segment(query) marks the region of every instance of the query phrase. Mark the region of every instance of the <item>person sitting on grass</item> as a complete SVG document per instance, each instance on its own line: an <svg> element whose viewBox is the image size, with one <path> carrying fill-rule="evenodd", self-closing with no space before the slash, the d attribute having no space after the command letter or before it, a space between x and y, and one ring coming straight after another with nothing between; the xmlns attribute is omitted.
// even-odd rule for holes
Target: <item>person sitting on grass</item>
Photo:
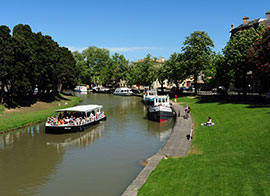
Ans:
<svg viewBox="0 0 270 196"><path fill-rule="evenodd" d="M201 126L213 126L214 124L212 121L211 117L208 117L207 123L202 123Z"/></svg>

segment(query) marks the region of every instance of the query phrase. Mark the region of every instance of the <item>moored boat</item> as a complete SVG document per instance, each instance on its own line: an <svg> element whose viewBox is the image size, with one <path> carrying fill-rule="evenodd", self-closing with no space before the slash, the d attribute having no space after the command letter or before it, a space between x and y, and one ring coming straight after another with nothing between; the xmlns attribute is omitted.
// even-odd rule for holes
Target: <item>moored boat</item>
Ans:
<svg viewBox="0 0 270 196"><path fill-rule="evenodd" d="M168 95L166 96L156 96L154 99L154 105L148 108L148 112L147 115L148 119L159 122L162 122L167 121L175 116L175 113L172 108L169 100L169 96Z"/></svg>
<svg viewBox="0 0 270 196"><path fill-rule="evenodd" d="M153 105L154 103L154 99L157 95L157 91L153 89L152 90L148 90L147 89L146 94L143 95L143 103L147 105Z"/></svg>
<svg viewBox="0 0 270 196"><path fill-rule="evenodd" d="M123 88L116 88L116 89L113 94L115 95L126 96L131 96L133 93L131 89L126 87L121 87Z"/></svg>
<svg viewBox="0 0 270 196"><path fill-rule="evenodd" d="M87 92L87 87L85 86L76 86L74 89L75 92Z"/></svg>
<svg viewBox="0 0 270 196"><path fill-rule="evenodd" d="M101 105L81 105L79 106L78 106L62 109L55 111L59 114L55 117L49 117L45 125L45 129L47 133L67 133L83 131L91 126L100 122L101 121L106 119L106 117L103 111L102 110L103 106Z"/></svg>

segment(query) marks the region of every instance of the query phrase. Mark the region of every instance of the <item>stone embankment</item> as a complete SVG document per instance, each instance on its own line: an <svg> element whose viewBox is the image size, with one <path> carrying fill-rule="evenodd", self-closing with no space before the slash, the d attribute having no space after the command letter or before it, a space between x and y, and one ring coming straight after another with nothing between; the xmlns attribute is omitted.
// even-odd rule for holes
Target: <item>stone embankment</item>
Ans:
<svg viewBox="0 0 270 196"><path fill-rule="evenodd" d="M177 115L175 124L171 134L166 142L158 152L147 160L147 164L144 168L134 180L128 187L122 196L136 196L139 190L146 181L150 174L156 167L163 158L180 157L187 156L189 149L191 141L189 137L192 131L192 121L191 117L187 119L184 118L184 108L178 104L174 104L173 107Z"/></svg>

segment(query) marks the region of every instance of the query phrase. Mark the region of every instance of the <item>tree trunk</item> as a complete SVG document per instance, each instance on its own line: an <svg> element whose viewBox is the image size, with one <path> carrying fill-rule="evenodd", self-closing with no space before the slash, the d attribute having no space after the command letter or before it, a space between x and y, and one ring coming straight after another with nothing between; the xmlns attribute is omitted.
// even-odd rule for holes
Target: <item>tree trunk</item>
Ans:
<svg viewBox="0 0 270 196"><path fill-rule="evenodd" d="M197 74L194 74L194 83L195 91L195 95L197 95L197 76L198 78Z"/></svg>

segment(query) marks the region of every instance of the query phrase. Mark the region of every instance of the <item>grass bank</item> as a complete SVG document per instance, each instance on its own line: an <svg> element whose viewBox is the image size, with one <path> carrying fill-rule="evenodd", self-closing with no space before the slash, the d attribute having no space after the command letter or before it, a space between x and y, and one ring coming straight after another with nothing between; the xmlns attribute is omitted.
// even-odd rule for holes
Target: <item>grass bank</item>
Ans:
<svg viewBox="0 0 270 196"><path fill-rule="evenodd" d="M139 191L139 196L172 196L189 195L193 196L232 195L270 195L270 177L269 173L270 163L270 108L266 107L247 104L239 104L216 102L214 100L208 101L204 101L194 98L181 98L181 101L190 103L191 109L191 113L193 118L195 130L191 148L188 156L183 158L173 158L161 161L157 168L153 171L145 184ZM209 127L203 127L199 125L203 122L206 122L208 116L211 116L215 126Z"/></svg>
<svg viewBox="0 0 270 196"><path fill-rule="evenodd" d="M76 96L60 96L62 97L56 99L55 101L49 102L45 102L39 101L29 107L22 107L14 109L7 109L0 105L0 132L1 132L14 129L28 125L37 122L44 120L49 116L51 116L55 114L55 110L60 109L67 107L73 106L77 104L81 101L81 98L80 98Z"/></svg>

